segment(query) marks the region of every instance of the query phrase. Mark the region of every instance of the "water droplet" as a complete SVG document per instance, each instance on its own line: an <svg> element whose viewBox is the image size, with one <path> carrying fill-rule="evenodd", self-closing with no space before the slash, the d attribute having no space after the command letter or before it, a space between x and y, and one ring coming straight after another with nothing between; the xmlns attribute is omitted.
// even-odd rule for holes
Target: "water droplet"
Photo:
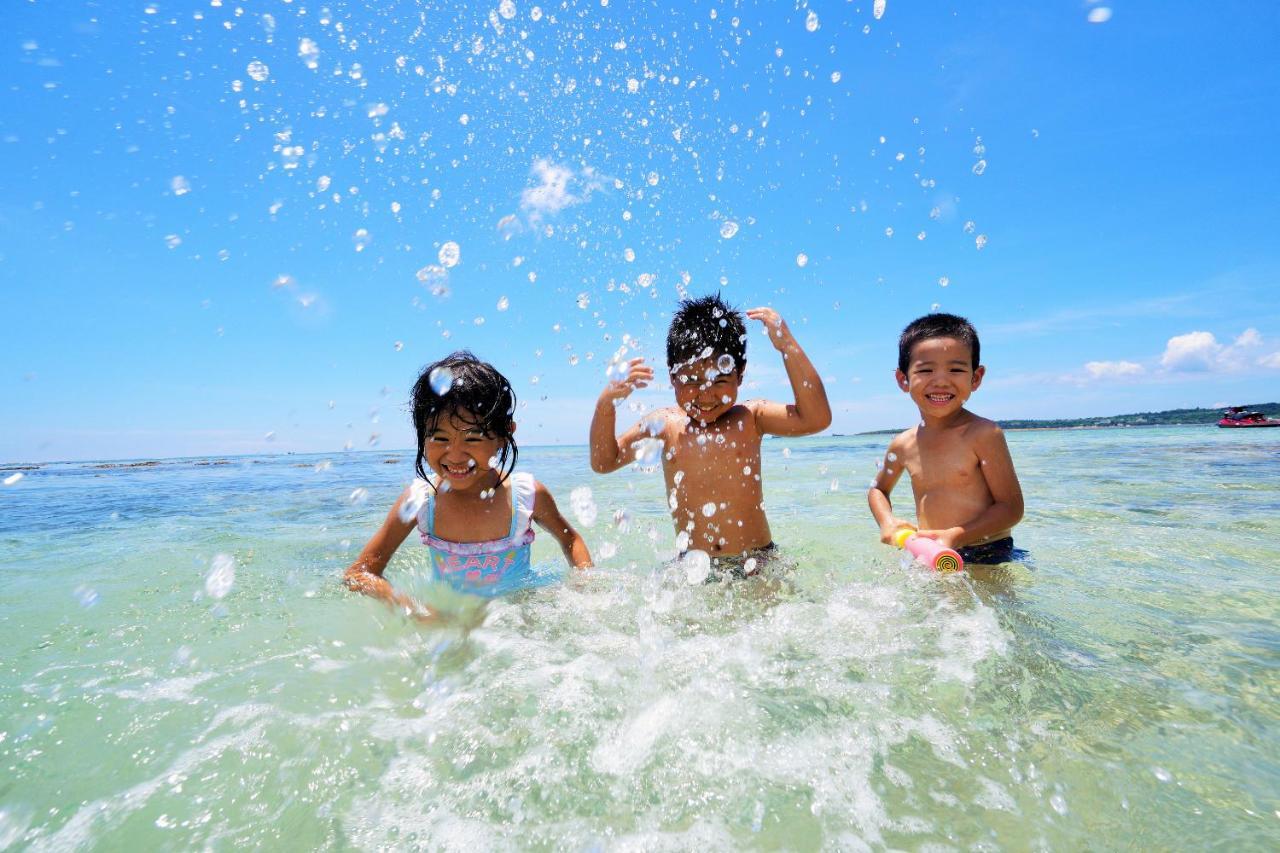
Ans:
<svg viewBox="0 0 1280 853"><path fill-rule="evenodd" d="M504 295L499 298L496 305L496 309L500 312L506 311L509 307L509 299Z"/></svg>
<svg viewBox="0 0 1280 853"><path fill-rule="evenodd" d="M633 249L628 247L624 251L624 259L628 262L634 262L636 255Z"/></svg>
<svg viewBox="0 0 1280 853"><path fill-rule="evenodd" d="M541 8L535 5L530 12L530 16L532 20L536 22L541 20L543 16L543 12Z"/></svg>
<svg viewBox="0 0 1280 853"><path fill-rule="evenodd" d="M889 452L886 455L886 459L890 462L895 462L898 458L896 454L897 453Z"/></svg>
<svg viewBox="0 0 1280 853"><path fill-rule="evenodd" d="M646 179L647 183L651 186L655 186L659 183L660 177L657 172L652 171L648 173Z"/></svg>
<svg viewBox="0 0 1280 853"><path fill-rule="evenodd" d="M592 490L586 486L579 486L570 492L570 504L573 512L579 523L586 527L594 525L598 515L598 508L593 499Z"/></svg>
<svg viewBox="0 0 1280 853"><path fill-rule="evenodd" d="M830 79L833 84L839 83L842 78L842 75L840 71L833 71L830 76Z"/></svg>
<svg viewBox="0 0 1280 853"><path fill-rule="evenodd" d="M808 265L809 259L806 253L798 253L795 258L795 262L798 267L803 268Z"/></svg>
<svg viewBox="0 0 1280 853"><path fill-rule="evenodd" d="M417 271L416 276L418 280L428 291L432 296L439 297L449 296L448 274L444 267L433 265L428 265Z"/></svg>
<svg viewBox="0 0 1280 853"><path fill-rule="evenodd" d="M635 452L635 460L638 465L647 468L653 468L660 464L664 447L662 440L655 438L644 438L636 443Z"/></svg>
<svg viewBox="0 0 1280 853"><path fill-rule="evenodd" d="M460 260L460 247L456 242L448 241L439 248L438 259L441 266L447 269L456 266Z"/></svg>
<svg viewBox="0 0 1280 853"><path fill-rule="evenodd" d="M1109 7L1100 6L1090 10L1087 16L1088 23L1099 24L1105 23L1111 19L1113 12Z"/></svg>
<svg viewBox="0 0 1280 853"><path fill-rule="evenodd" d="M706 517L713 517L717 510L716 504L713 502L708 502L701 507L702 514Z"/></svg>
<svg viewBox="0 0 1280 853"><path fill-rule="evenodd" d="M808 32L816 32L820 27L820 22L818 16L814 11L810 10L807 15L805 21L805 27Z"/></svg>
<svg viewBox="0 0 1280 853"><path fill-rule="evenodd" d="M783 458L790 458L792 454L791 448L783 448L782 452Z"/></svg>
<svg viewBox="0 0 1280 853"><path fill-rule="evenodd" d="M372 238L367 229L361 228L355 231L352 239L354 248L356 252L361 252L370 245Z"/></svg>
<svg viewBox="0 0 1280 853"><path fill-rule="evenodd" d="M258 60L254 60L248 63L246 70L247 74L254 80L258 82L263 82L268 79L270 71L268 66L264 63Z"/></svg>
<svg viewBox="0 0 1280 853"><path fill-rule="evenodd" d="M886 0L873 0L873 16L875 20L880 20L884 14L886 6Z"/></svg>
<svg viewBox="0 0 1280 853"><path fill-rule="evenodd" d="M181 245L182 239L177 235L171 234L165 236L164 240L167 248L174 249Z"/></svg>
<svg viewBox="0 0 1280 853"><path fill-rule="evenodd" d="M586 310L590 303L590 297L588 293L582 292L577 295L576 302L578 308Z"/></svg>
<svg viewBox="0 0 1280 853"><path fill-rule="evenodd" d="M719 231L721 237L725 239L731 239L739 232L739 226L737 222L731 220L727 220L721 223Z"/></svg>
<svg viewBox="0 0 1280 853"><path fill-rule="evenodd" d="M719 356L716 363L716 366L720 373L725 374L731 373L734 370L736 362L732 355L726 353Z"/></svg>
<svg viewBox="0 0 1280 853"><path fill-rule="evenodd" d="M1050 804L1054 811L1061 815L1065 816L1068 812L1067 802L1061 793L1055 793L1050 798Z"/></svg>
<svg viewBox="0 0 1280 853"><path fill-rule="evenodd" d="M711 558L705 551L693 550L684 554L679 562L685 573L686 579L689 585L699 585L705 582L711 573Z"/></svg>
<svg viewBox="0 0 1280 853"><path fill-rule="evenodd" d="M988 162L984 159L979 159L973 166L971 172L978 177L984 173Z"/></svg>
<svg viewBox="0 0 1280 853"><path fill-rule="evenodd" d="M979 234L975 239L975 246L977 250L981 250L988 244L988 237L984 234Z"/></svg>
<svg viewBox="0 0 1280 853"><path fill-rule="evenodd" d="M454 375L452 370L447 366L441 366L436 367L432 370L428 377L429 384L433 392L439 396L445 396L450 390L454 381Z"/></svg>
<svg viewBox="0 0 1280 853"><path fill-rule="evenodd" d="M316 182L316 189L320 192L324 192L328 190L331 184L331 178L327 175L321 175Z"/></svg>
<svg viewBox="0 0 1280 853"><path fill-rule="evenodd" d="M3 483L6 486L11 486L15 485L24 478L25 474L22 472L16 472L4 478Z"/></svg>
<svg viewBox="0 0 1280 853"><path fill-rule="evenodd" d="M970 220L964 223L963 228L964 233L969 234L974 233L976 229L976 225L974 221Z"/></svg>
<svg viewBox="0 0 1280 853"><path fill-rule="evenodd" d="M948 276L941 276L938 280L938 284L942 287L946 287L950 284Z"/></svg>
<svg viewBox="0 0 1280 853"><path fill-rule="evenodd" d="M235 559L229 555L220 553L214 556L211 562L211 567L205 578L205 590L210 597L216 599L222 599L229 593L235 583Z"/></svg>
<svg viewBox="0 0 1280 853"><path fill-rule="evenodd" d="M73 594L81 607L87 609L95 606L98 602L100 597L97 591L90 587L85 585L79 585L73 590Z"/></svg>
<svg viewBox="0 0 1280 853"><path fill-rule="evenodd" d="M183 175L177 175L172 178L170 182L171 190L175 196L181 196L187 194L190 190L190 186L188 181Z"/></svg>
<svg viewBox="0 0 1280 853"><path fill-rule="evenodd" d="M895 230L891 227L886 227L884 232L886 237L892 238Z"/></svg>
<svg viewBox="0 0 1280 853"><path fill-rule="evenodd" d="M348 497L348 502L354 506L362 505L368 501L368 489L363 487L358 487L352 491Z"/></svg>
<svg viewBox="0 0 1280 853"><path fill-rule="evenodd" d="M503 18L509 20L515 17L516 13L516 7L513 0L501 0L498 7L498 13Z"/></svg>
<svg viewBox="0 0 1280 853"><path fill-rule="evenodd" d="M404 345L402 341L394 341L394 348L397 353L403 350Z"/></svg>
<svg viewBox="0 0 1280 853"><path fill-rule="evenodd" d="M305 63L308 68L313 70L318 67L319 49L315 41L306 37L299 39L298 55Z"/></svg>
<svg viewBox="0 0 1280 853"><path fill-rule="evenodd" d="M1153 773L1158 780L1165 783L1172 781L1173 775L1164 768L1158 766L1153 768Z"/></svg>

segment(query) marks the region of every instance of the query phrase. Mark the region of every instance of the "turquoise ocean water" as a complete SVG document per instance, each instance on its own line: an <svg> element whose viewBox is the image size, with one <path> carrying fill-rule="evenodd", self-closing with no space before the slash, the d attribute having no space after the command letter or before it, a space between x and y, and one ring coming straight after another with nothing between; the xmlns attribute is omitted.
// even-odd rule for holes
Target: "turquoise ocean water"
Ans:
<svg viewBox="0 0 1280 853"><path fill-rule="evenodd" d="M567 512L573 488L590 487L594 522L582 528L602 568L565 584L494 603L477 629L422 630L337 582L413 470L408 452L171 460L134 468L72 463L42 465L0 491L0 769L0 848L44 850L205 848L455 849L1277 849L1280 834L1280 433L1170 428L1010 434L1029 509L1015 537L1030 561L981 575L932 575L879 544L863 496L887 436L767 441L763 468L771 523L791 566L769 581L693 585L669 559L674 546L658 472L589 473L584 448L522 448L520 465L547 483ZM424 548L411 538L388 570L395 584L429 595ZM542 535L535 556L558 560L556 547Z"/></svg>

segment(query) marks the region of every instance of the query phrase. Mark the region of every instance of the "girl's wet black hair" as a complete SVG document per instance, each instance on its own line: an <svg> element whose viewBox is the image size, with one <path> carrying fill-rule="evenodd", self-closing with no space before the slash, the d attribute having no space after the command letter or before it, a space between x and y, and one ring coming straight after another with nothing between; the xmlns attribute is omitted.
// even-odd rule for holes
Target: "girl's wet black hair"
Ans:
<svg viewBox="0 0 1280 853"><path fill-rule="evenodd" d="M718 294L680 302L671 323L667 339L667 361L669 370L673 371L706 357L702 354L710 347L710 357L727 354L733 357L736 371L741 377L746 363L746 329L742 314L724 301Z"/></svg>
<svg viewBox="0 0 1280 853"><path fill-rule="evenodd" d="M450 417L503 441L498 457L499 483L505 481L515 467L519 453L512 434L516 397L508 380L491 365L476 358L471 352L464 350L453 353L423 369L414 386L411 395L412 416L417 438L415 472L430 484L430 479L424 467L424 449L426 442L442 417Z"/></svg>

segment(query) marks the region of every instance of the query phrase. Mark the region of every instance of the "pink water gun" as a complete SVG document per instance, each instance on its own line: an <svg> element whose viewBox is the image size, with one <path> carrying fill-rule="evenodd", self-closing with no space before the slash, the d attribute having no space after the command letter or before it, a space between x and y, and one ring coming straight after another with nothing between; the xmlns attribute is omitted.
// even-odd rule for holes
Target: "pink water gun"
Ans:
<svg viewBox="0 0 1280 853"><path fill-rule="evenodd" d="M919 536L915 530L910 528L903 528L894 535L894 543L900 548L904 548L918 561L938 571L950 572L963 569L964 561L957 551L946 547L934 539Z"/></svg>

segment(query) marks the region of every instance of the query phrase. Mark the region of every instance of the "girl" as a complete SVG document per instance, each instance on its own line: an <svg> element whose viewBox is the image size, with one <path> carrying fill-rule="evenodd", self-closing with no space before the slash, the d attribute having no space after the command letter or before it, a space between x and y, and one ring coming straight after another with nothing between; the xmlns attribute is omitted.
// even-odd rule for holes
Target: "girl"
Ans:
<svg viewBox="0 0 1280 853"><path fill-rule="evenodd" d="M591 558L584 540L560 513L549 491L528 473L513 473L518 453L513 437L515 397L510 384L495 368L462 350L426 367L412 389L412 415L417 436L416 479L398 498L379 529L344 575L348 588L402 607L425 622L436 618L407 595L395 591L382 575L390 558L416 525L429 549L434 578L461 592L490 597L547 583L557 576L536 570L531 566L532 521L555 537L572 567L590 568Z"/></svg>

